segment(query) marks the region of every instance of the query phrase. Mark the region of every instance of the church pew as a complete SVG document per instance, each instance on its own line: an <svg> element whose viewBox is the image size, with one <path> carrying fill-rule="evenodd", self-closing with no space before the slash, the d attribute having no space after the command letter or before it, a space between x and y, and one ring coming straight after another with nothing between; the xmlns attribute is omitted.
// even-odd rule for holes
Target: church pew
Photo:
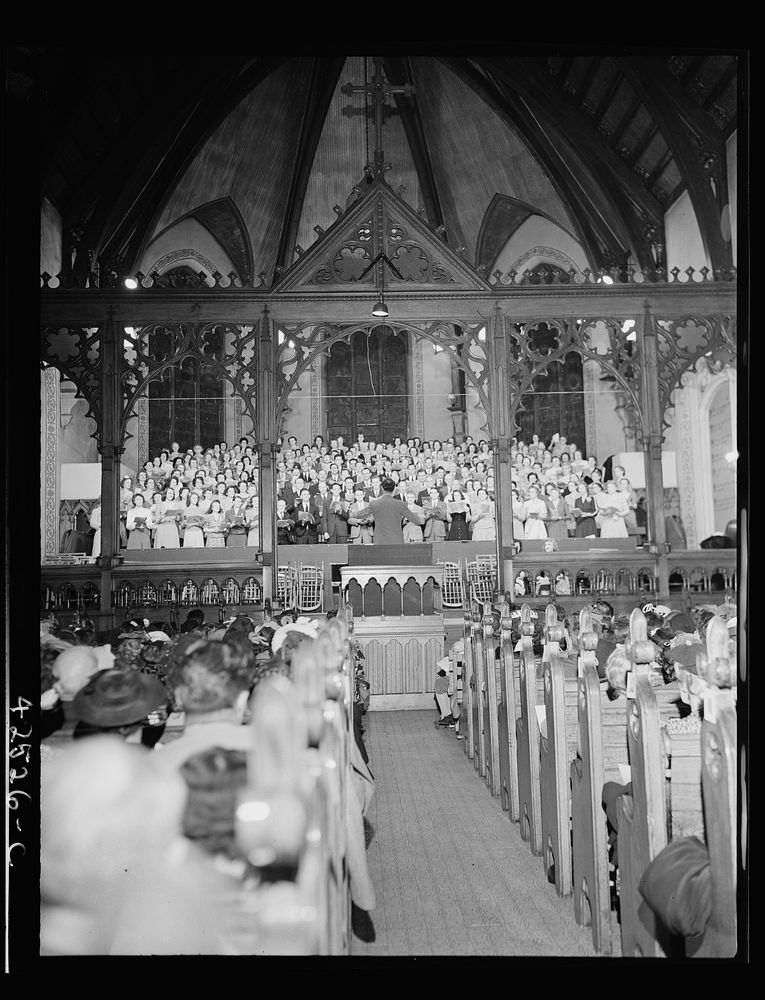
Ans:
<svg viewBox="0 0 765 1000"><path fill-rule="evenodd" d="M707 653L697 659L697 668L709 686L704 695L704 716L702 724L701 745L703 796L706 842L710 860L712 900L712 914L695 957L730 958L737 953L737 921L736 898L737 868L736 806L737 786L737 723L735 695L735 665L729 659L727 626L713 619L707 630Z"/></svg>
<svg viewBox="0 0 765 1000"><path fill-rule="evenodd" d="M485 663L483 643L483 631L480 611L474 609L471 614L471 643L473 667L473 703L472 707L473 725L473 760L480 777L485 778L486 770L486 750L483 735L486 727L485 708Z"/></svg>
<svg viewBox="0 0 765 1000"><path fill-rule="evenodd" d="M521 636L519 654L520 699L519 704L520 715L516 720L516 727L520 830L522 838L528 841L533 854L538 855L542 853L541 809L539 772L539 729L536 711L537 700L536 667L532 643L533 628L530 607L525 603L521 610Z"/></svg>
<svg viewBox="0 0 765 1000"><path fill-rule="evenodd" d="M545 655L543 667L543 700L545 711L544 727L539 740L540 761L539 766L541 827L543 868L549 880L552 869L556 891L562 897L572 892L572 862L570 832L570 808L568 754L568 724L565 700L566 682L558 644L563 637L563 625L558 623L555 607L550 603L545 612Z"/></svg>
<svg viewBox="0 0 765 1000"><path fill-rule="evenodd" d="M476 724L477 701L476 703L472 639L472 612L466 607L463 618L463 642L464 646L463 659L463 713L465 718L464 725L464 748L470 760L474 760L475 756L474 735Z"/></svg>
<svg viewBox="0 0 765 1000"><path fill-rule="evenodd" d="M279 677L264 681L253 700L252 717L253 742L248 759L248 787L243 791L237 816L237 840L250 857L274 855L278 860L297 860L295 880L276 894L269 887L248 890L244 910L251 913L253 953L341 955L350 954L351 928L350 876L366 864L361 814L350 793L352 725L346 700L350 642L347 619L343 612L321 628L316 641L296 649L293 661L293 682Z"/></svg>
<svg viewBox="0 0 765 1000"><path fill-rule="evenodd" d="M580 612L578 671L578 754L570 766L572 815L572 883L575 918L578 924L591 927L593 946L598 953L609 956L612 951L611 916L608 864L607 828L601 802L604 774L601 716L601 693L595 654L598 638L593 630L589 608Z"/></svg>
<svg viewBox="0 0 765 1000"><path fill-rule="evenodd" d="M571 800L575 914L579 923L591 923L594 947L608 955L611 950L611 924L604 905L609 876L606 819L601 803L603 785L610 780L624 785L628 781L629 757L626 703L624 696L610 702L598 677L595 656L597 642L588 608L580 613L580 652L578 660L578 712L576 757L571 764ZM678 683L651 688L658 704L661 723L679 717L680 705Z"/></svg>
<svg viewBox="0 0 765 1000"><path fill-rule="evenodd" d="M484 672L484 730L485 780L493 796L498 797L501 791L501 779L499 757L499 700L501 684L498 677L501 668L497 655L497 638L494 632L494 623L491 604L485 604L483 620Z"/></svg>
<svg viewBox="0 0 765 1000"><path fill-rule="evenodd" d="M518 701L515 682L515 657L511 635L512 619L506 613L501 620L500 671L500 689L497 708L499 765L500 777L500 792L502 808L508 812L509 819L513 822L519 822L519 804L516 721Z"/></svg>
<svg viewBox="0 0 765 1000"><path fill-rule="evenodd" d="M735 701L731 687L733 679L729 660L727 627L721 620L713 620L707 629L706 650L697 656L696 675L703 687L704 716L695 733L672 734L668 741L671 758L670 773L667 823L669 839L695 836L706 844L709 867L711 913L704 931L682 941L677 937L668 937L669 953L675 957L681 944L683 957L734 957L737 948L735 895L736 873L736 844L735 833L736 807L736 730Z"/></svg>
<svg viewBox="0 0 765 1000"><path fill-rule="evenodd" d="M632 666L628 678L627 703L627 726L632 794L620 796L617 802L620 876L620 910L623 957L663 957L669 953L669 937L653 912L639 894L639 883L646 866L667 844L665 771L664 748L660 728L659 705L649 679L655 648L647 637L646 618L638 608L630 616L630 640L628 651Z"/></svg>

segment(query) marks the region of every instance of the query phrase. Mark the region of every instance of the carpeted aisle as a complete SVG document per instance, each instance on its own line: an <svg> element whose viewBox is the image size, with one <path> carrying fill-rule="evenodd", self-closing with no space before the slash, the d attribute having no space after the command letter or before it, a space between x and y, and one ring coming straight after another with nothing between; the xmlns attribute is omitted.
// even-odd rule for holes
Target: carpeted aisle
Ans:
<svg viewBox="0 0 765 1000"><path fill-rule="evenodd" d="M544 877L541 858L533 856L529 848L478 775L452 730L433 728L436 713L427 711L371 712L365 717L365 740L377 785L369 817L377 833L369 848L369 865L377 896L377 907L373 914L377 941L367 945L353 937L353 956L594 956L590 929L576 926L571 898L560 899Z"/></svg>

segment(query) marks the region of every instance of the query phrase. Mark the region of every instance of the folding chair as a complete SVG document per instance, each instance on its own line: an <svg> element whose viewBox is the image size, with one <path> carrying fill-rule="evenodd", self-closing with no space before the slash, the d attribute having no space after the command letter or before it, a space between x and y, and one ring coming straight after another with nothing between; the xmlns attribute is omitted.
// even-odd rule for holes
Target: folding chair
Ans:
<svg viewBox="0 0 765 1000"><path fill-rule="evenodd" d="M292 562L286 567L280 567L277 572L277 599L282 609L287 610L296 607L296 572Z"/></svg>
<svg viewBox="0 0 765 1000"><path fill-rule="evenodd" d="M494 595L496 579L496 570L492 568L490 563L479 563L477 559L475 562L466 562L469 587L470 600L476 602L481 605L492 602Z"/></svg>
<svg viewBox="0 0 765 1000"><path fill-rule="evenodd" d="M323 607L324 563L319 566L305 565L299 565L297 585L297 610L301 612L320 611Z"/></svg>
<svg viewBox="0 0 765 1000"><path fill-rule="evenodd" d="M451 562L443 562L443 591L442 602L444 607L451 608L464 608L464 591L461 571L458 563Z"/></svg>

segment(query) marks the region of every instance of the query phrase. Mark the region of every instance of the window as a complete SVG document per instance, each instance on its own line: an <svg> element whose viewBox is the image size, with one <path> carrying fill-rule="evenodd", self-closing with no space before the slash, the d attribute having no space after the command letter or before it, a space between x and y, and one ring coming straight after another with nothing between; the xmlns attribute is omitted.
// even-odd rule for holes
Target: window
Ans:
<svg viewBox="0 0 765 1000"><path fill-rule="evenodd" d="M407 335L382 324L368 331L358 331L352 335L350 343L336 343L330 349L326 366L327 434L330 440L340 434L348 441L356 440L358 434L363 432L365 439L380 442L392 441L396 436L408 437L408 346Z"/></svg>
<svg viewBox="0 0 765 1000"><path fill-rule="evenodd" d="M183 451L197 444L209 446L224 438L224 388L227 383L220 377L220 369L214 364L203 364L195 357L187 357L178 365L164 370L159 378L149 383L149 454L154 457L176 440ZM211 360L221 361L225 350L222 330L216 328L207 335ZM150 349L155 356L167 355L169 348L169 336L158 329L150 336Z"/></svg>

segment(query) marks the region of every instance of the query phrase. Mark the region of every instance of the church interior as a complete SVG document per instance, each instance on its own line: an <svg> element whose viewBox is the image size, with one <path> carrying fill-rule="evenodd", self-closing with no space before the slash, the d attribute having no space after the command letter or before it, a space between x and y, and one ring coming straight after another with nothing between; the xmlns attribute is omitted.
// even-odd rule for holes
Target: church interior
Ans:
<svg viewBox="0 0 765 1000"><path fill-rule="evenodd" d="M269 954L334 956L368 962L415 956L745 958L747 782L737 774L745 755L745 678L748 472L736 436L748 376L736 323L745 253L747 52L697 49L592 54L566 47L478 55L278 56L242 49L80 49L54 46L9 49L10 100L33 117L39 156L39 611L43 667L42 954ZM225 884L185 900L196 869L165 861L152 889L138 882L113 905L114 935L79 932L84 888L109 873L77 872L77 824L110 808L106 763L157 795L180 748L201 729L183 671L195 656L189 633L249 662L248 702L214 790L228 819ZM137 674L165 686L130 735L91 713L110 695L97 686ZM674 877L697 847L710 885L702 912L666 915ZM171 769L185 843L206 760ZM83 687L66 695L63 665L83 645L94 660ZM155 771L127 776L126 744L138 741ZM222 856L201 839L192 862L222 878ZM213 932L201 914L212 897L223 916ZM84 767L96 776L87 794L76 785ZM113 867L126 848L114 829ZM609 811L605 788L620 789Z"/></svg>

